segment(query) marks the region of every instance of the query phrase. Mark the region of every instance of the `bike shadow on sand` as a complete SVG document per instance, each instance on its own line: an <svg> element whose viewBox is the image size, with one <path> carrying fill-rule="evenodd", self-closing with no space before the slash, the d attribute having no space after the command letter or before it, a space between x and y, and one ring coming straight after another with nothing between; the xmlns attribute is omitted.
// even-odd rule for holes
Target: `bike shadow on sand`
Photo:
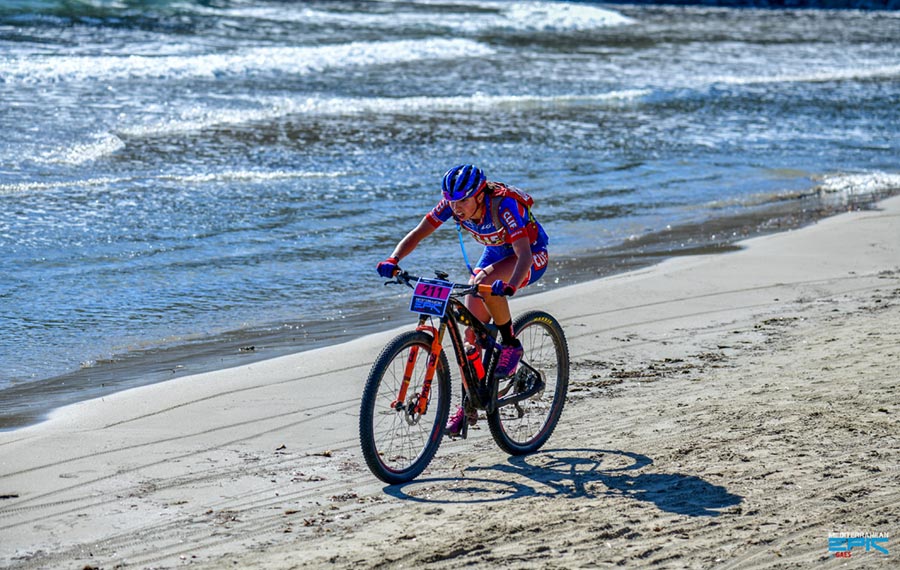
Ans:
<svg viewBox="0 0 900 570"><path fill-rule="evenodd" d="M690 516L719 516L721 510L742 503L742 497L696 476L674 473L639 472L654 464L651 458L637 453L615 450L569 448L545 450L526 456L510 457L507 463L490 466L465 468L463 477L421 479L384 488L387 494L403 500L431 503L486 503L538 496L562 498L598 498L606 496L624 496L634 500L651 503L663 511ZM491 478L491 472L499 475Z"/></svg>

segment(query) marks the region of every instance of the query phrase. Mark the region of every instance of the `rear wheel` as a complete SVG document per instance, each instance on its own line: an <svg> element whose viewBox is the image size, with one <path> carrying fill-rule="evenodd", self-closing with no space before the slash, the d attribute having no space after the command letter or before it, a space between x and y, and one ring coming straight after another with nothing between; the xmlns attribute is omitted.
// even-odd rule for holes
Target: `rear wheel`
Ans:
<svg viewBox="0 0 900 570"><path fill-rule="evenodd" d="M524 349L524 355L517 371L512 377L500 381L499 394L501 400L522 393L535 392L528 397L520 401L500 407L488 416L488 423L493 438L502 449L513 455L521 455L536 452L549 439L558 422L565 402L569 376L569 358L567 342L563 330L554 317L542 311L530 311L519 316L512 325Z"/></svg>
<svg viewBox="0 0 900 570"><path fill-rule="evenodd" d="M426 369L431 356L432 336L424 332L410 331L399 336L386 346L372 367L362 397L359 429L362 452L369 468L379 479L392 485L412 480L424 470L433 458L442 441L443 429L448 417L451 393L449 366L445 354L441 352L425 411L418 410L416 405L423 391ZM410 374L409 386L402 401L397 401L406 372Z"/></svg>

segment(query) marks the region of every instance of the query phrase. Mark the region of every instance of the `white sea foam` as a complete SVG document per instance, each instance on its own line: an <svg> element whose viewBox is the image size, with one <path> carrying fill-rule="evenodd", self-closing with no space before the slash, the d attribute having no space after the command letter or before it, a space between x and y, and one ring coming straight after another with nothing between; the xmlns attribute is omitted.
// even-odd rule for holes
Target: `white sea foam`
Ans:
<svg viewBox="0 0 900 570"><path fill-rule="evenodd" d="M263 171L237 170L189 175L159 175L157 179L184 183L195 184L222 182L265 182L269 181L299 178L334 178L346 175L345 171L327 172L305 171L287 171L283 170Z"/></svg>
<svg viewBox="0 0 900 570"><path fill-rule="evenodd" d="M873 172L849 174L845 173L824 175L820 177L812 176L812 180L818 180L818 184L809 188L786 191L749 194L688 206L685 210L704 209L717 210L761 206L781 201L801 199L818 196L830 202L842 203L853 197L866 197L900 190L900 174L895 174L875 171ZM806 177L811 175L802 171L792 171L788 177Z"/></svg>
<svg viewBox="0 0 900 570"><path fill-rule="evenodd" d="M218 127L274 120L288 115L329 116L351 115L375 113L382 114L397 114L439 111L454 111L489 112L499 110L529 109L600 105L635 100L650 94L650 90L624 90L590 95L568 95L548 96L520 95L498 96L478 94L471 96L447 97L366 98L320 98L316 97L288 98L274 98L261 101L261 107L252 109L190 109L177 117L158 122L127 127L118 131L122 136L144 137L180 134Z"/></svg>
<svg viewBox="0 0 900 570"><path fill-rule="evenodd" d="M900 65L866 68L825 70L806 73L787 74L777 74L766 76L751 76L745 77L729 76L712 79L712 83L739 85L764 84L771 83L820 83L834 81L845 81L900 77Z"/></svg>
<svg viewBox="0 0 900 570"><path fill-rule="evenodd" d="M119 137L111 133L100 133L92 136L90 141L49 151L40 158L42 162L78 165L95 160L113 153L124 148L125 144Z"/></svg>
<svg viewBox="0 0 900 570"><path fill-rule="evenodd" d="M508 110L546 109L611 104L637 100L650 94L650 90L623 90L590 95L567 95L547 96L525 95L497 96L478 94L471 96L446 97L368 98L322 98L318 97L270 98L259 101L255 108L223 108L191 107L170 118L115 128L113 132L94 134L89 141L46 151L36 159L40 162L78 166L99 159L125 148L127 139L177 135L199 132L208 129L272 121L291 115L316 116L350 116L364 114L414 114L439 111L476 112L484 113ZM154 117L159 109L150 109Z"/></svg>
<svg viewBox="0 0 900 570"><path fill-rule="evenodd" d="M633 20L617 12L594 6L563 2L547 2L453 1L441 0L432 2L418 2L422 7L415 10L393 10L389 13L337 12L307 8L297 9L265 7L246 7L227 10L226 14L233 17L262 19L282 22L287 21L315 24L333 24L374 28L425 28L435 30L450 30L458 32L482 33L493 30L508 30L537 32L562 31L581 31L630 24ZM435 11L427 12L423 9L431 6L465 6L477 9L462 13L450 11Z"/></svg>
<svg viewBox="0 0 900 570"><path fill-rule="evenodd" d="M517 2L509 4L500 3L513 28L521 30L534 31L576 31L631 24L635 21L619 13L592 6L568 3L530 2Z"/></svg>
<svg viewBox="0 0 900 570"><path fill-rule="evenodd" d="M471 40L455 38L413 41L361 42L326 46L304 47L263 47L247 48L228 53L150 56L142 55L118 56L59 56L39 55L0 58L0 80L14 79L25 82L107 80L134 78L196 78L274 73L307 74L334 68L389 64L420 60L483 56L494 52L489 46Z"/></svg>
<svg viewBox="0 0 900 570"><path fill-rule="evenodd" d="M337 99L325 102L320 110L323 114L348 113L403 113L444 110L488 112L498 110L532 109L600 105L606 103L638 99L650 94L650 90L624 90L588 95L553 95L549 96L527 95L493 95L477 94L470 96L446 97L375 98L365 99Z"/></svg>
<svg viewBox="0 0 900 570"><path fill-rule="evenodd" d="M29 182L0 184L0 194L7 194L27 192L44 191L65 188L84 188L110 185L119 183L130 180L130 178L99 177L87 179L70 181L38 182Z"/></svg>
<svg viewBox="0 0 900 570"><path fill-rule="evenodd" d="M477 94L470 96L445 97L367 98L322 98L318 97L272 98L261 100L256 108L217 108L193 107L183 110L175 117L117 128L114 133L94 134L91 141L46 152L38 159L43 162L78 165L93 161L122 149L126 144L121 137L145 138L193 133L209 129L271 121L291 115L316 116L350 116L364 114L414 114L441 111L472 112L486 113L497 111L562 108L566 107L606 105L638 100L651 94L651 90L624 90L596 94L543 96L533 95L491 95ZM151 109L154 114L159 110Z"/></svg>
<svg viewBox="0 0 900 570"><path fill-rule="evenodd" d="M881 172L870 172L872 173L849 174L837 174L825 176L818 188L821 193L828 194L838 194L846 196L853 196L875 194L892 190L900 190L900 174L896 174Z"/></svg>
<svg viewBox="0 0 900 570"><path fill-rule="evenodd" d="M43 182L28 182L5 184L0 184L0 194L36 192L61 189L94 188L108 187L141 181L162 181L189 184L201 184L223 182L245 182L250 183L289 179L308 178L335 178L347 175L347 171L312 171L300 170L296 171L282 170L265 171L245 170L227 170L225 171L186 175L166 174L142 177L101 177L61 181Z"/></svg>
<svg viewBox="0 0 900 570"><path fill-rule="evenodd" d="M117 131L123 136L130 137L147 137L173 135L197 132L210 128L267 121L291 114L298 108L298 103L286 99L278 101L273 101L258 108L246 109L221 109L194 107L184 110L177 116L165 119L161 121L155 121L123 127Z"/></svg>

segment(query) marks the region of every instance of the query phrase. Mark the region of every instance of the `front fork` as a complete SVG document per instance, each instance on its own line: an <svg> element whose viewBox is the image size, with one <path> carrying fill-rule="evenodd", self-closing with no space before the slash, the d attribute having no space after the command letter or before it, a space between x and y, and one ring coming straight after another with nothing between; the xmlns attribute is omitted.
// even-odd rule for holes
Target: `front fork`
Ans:
<svg viewBox="0 0 900 570"><path fill-rule="evenodd" d="M416 330L430 333L432 337L432 345L421 392L417 394L411 412L417 416L425 415L429 403L431 386L436 373L437 365L442 349L442 341L446 328L446 322L441 322L439 329L426 324L428 317L422 315ZM412 346L410 350L399 392L391 407L395 409L403 407L407 399L408 388L414 371L419 351L419 346Z"/></svg>
<svg viewBox="0 0 900 570"><path fill-rule="evenodd" d="M413 396L407 405L408 390L419 354L420 346L411 347L404 370L404 374L398 394L391 407L397 410L405 410L416 418L426 413L430 397L431 386L436 373L438 360L443 349L442 341L448 326L446 320L441 320L438 328L427 324L428 316L421 315L416 330L430 333L432 337L432 345L421 392ZM470 386L468 380L475 377L471 365L466 359L462 348L463 340L458 331L454 329L454 343L459 345L457 352L463 385L463 392L469 395L476 407L492 412L497 401L497 381L488 382L485 386ZM484 347L486 360L490 358L496 341L491 335L482 335L477 343ZM484 364L487 370L492 370L491 361Z"/></svg>

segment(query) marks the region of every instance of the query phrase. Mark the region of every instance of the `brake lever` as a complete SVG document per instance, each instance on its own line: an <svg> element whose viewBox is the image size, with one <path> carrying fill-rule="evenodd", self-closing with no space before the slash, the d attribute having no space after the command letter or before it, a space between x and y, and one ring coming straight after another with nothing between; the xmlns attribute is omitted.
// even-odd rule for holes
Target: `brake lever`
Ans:
<svg viewBox="0 0 900 570"><path fill-rule="evenodd" d="M396 274L394 278L383 283L385 286L394 284L411 286L409 282L409 277L408 273L404 271L401 271Z"/></svg>
<svg viewBox="0 0 900 570"><path fill-rule="evenodd" d="M478 284L473 284L459 291L458 295L463 296L471 295L477 298L482 298L478 291Z"/></svg>

